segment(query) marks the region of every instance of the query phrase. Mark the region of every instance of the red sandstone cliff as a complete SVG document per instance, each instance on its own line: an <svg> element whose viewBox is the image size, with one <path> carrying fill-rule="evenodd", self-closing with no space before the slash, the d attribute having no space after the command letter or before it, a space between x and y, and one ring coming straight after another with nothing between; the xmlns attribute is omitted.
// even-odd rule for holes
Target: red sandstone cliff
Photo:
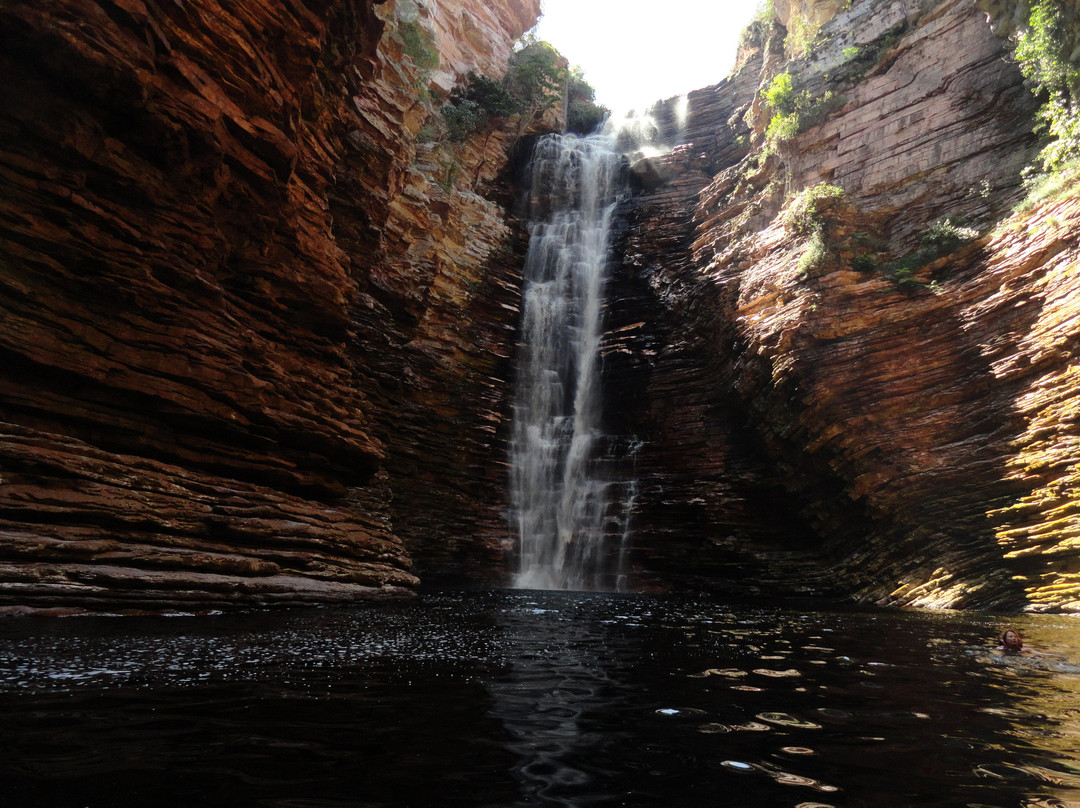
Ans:
<svg viewBox="0 0 1080 808"><path fill-rule="evenodd" d="M459 144L431 135L438 105L469 71L499 75L513 40L538 14L535 0L336 2L169 3L43 0L0 4L0 241L0 605L108 608L200 608L237 603L325 602L409 591L418 578L501 579L504 446L519 281L520 235L496 199L508 141L497 126ZM776 2L781 21L823 26L813 48L785 49L783 25L752 31L733 77L690 95L690 122L671 154L634 169L642 187L624 217L605 351L611 422L645 440L637 459L642 489L633 531L635 579L642 587L843 596L885 604L1080 609L1076 330L1080 219L1075 194L1013 214L1023 166L1034 157L1033 100L1007 53L1011 0L980 0L992 21L966 0ZM813 124L767 149L762 91L783 71L822 106ZM887 273L942 216L963 216L979 236L963 247L892 277ZM815 235L789 214L800 191L824 182L846 192L821 203Z"/></svg>
<svg viewBox="0 0 1080 808"><path fill-rule="evenodd" d="M1021 171L1038 149L1031 132L1036 102L984 13L965 0L889 4L853 3L827 23L809 54L790 61L782 27L759 29L732 79L691 96L690 135L650 172L669 179L642 197L633 214L624 261L641 279L638 297L656 308L655 342L645 378L650 390L638 418L653 440L642 461L653 481L643 502L637 552L643 575L686 576L668 557L691 558L692 583L736 591L843 594L879 604L1080 610L1077 546L1076 316L1080 308L1080 209L1074 193L1015 214L1009 210L1023 195ZM788 139L768 143L762 93L783 70L821 106L816 120ZM937 220L960 216L978 238L939 257L896 269ZM800 192L825 182L845 192L821 204L816 236L791 213ZM803 526L801 532L747 516L770 505ZM690 537L655 531L672 511L694 527ZM694 129L698 118L723 122Z"/></svg>
<svg viewBox="0 0 1080 808"><path fill-rule="evenodd" d="M0 605L181 608L219 603L325 601L412 588L411 545L471 534L487 519L460 490L466 479L484 496L498 486L497 433L508 379L506 323L516 300L516 267L503 210L478 195L506 160L500 133L452 147L419 140L418 133L445 94L470 71L500 75L513 42L537 17L539 0L445 2L431 9L412 2L252 2L240 4L37 0L0 6L0 184ZM410 34L438 53L438 65L425 71L407 52ZM462 177L448 183L431 155L454 160Z"/></svg>

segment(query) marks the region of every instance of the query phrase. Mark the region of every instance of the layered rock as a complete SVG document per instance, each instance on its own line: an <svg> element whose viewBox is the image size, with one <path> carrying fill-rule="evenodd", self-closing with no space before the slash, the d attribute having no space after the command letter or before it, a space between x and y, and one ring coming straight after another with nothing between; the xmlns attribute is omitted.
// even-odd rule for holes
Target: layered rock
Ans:
<svg viewBox="0 0 1080 808"><path fill-rule="evenodd" d="M33 606L192 608L221 603L343 600L415 587L409 549L431 539L425 512L451 515L438 529L459 536L486 518L461 496L460 479L498 477L497 437L508 377L506 324L518 292L510 229L501 208L477 195L505 163L504 140L495 133L453 147L417 141L424 123L436 118L439 97L470 70L499 75L513 40L535 20L539 3L324 3L98 3L88 0L4 4L0 14L3 72L0 237L3 241L0 426L0 602ZM425 69L406 49L410 32L436 53L437 69ZM426 159L435 153L455 160L456 178Z"/></svg>
<svg viewBox="0 0 1080 808"><path fill-rule="evenodd" d="M968 2L851 3L826 24L810 57L786 61L782 28L758 31L734 78L692 99L691 113L727 120L727 139L691 140L668 155L654 173L670 179L640 198L624 259L651 292L638 297L659 312L646 384L658 392L636 415L657 459L653 497L642 506L645 525L684 520L697 528L689 535L653 530L639 537L638 559L677 557L693 560L692 586L702 585L701 563L710 567L709 585L742 592L748 555L762 571L752 587L771 592L839 593L882 604L1080 610L1075 565L1073 379L1077 225L1075 200L1009 216L1021 193L1020 171L1038 151L1031 133L1036 102L983 14ZM787 139L765 134L773 112L759 97L735 90L751 73L762 90L783 70L816 106L807 126ZM969 244L918 258L920 246L945 216L981 234ZM792 208L801 189L831 186L809 224ZM771 498L774 520L739 524L736 516ZM668 580L686 579L665 565Z"/></svg>
<svg viewBox="0 0 1080 808"><path fill-rule="evenodd" d="M537 0L336 2L170 3L9 2L0 9L0 62L3 72L0 216L0 606L149 609L333 601L410 591L418 582L505 580L505 444L524 234L505 210L504 164L516 122L489 122L461 143L447 137L438 108L470 72L499 76L514 40L537 17ZM844 596L881 604L1080 610L1075 383L1079 208L1066 194L1011 213L1023 193L1019 174L1040 147L1031 133L1035 105L1002 39L1022 18L1022 0L805 0L775 5L780 18L753 26L731 78L689 95L689 120L669 127L672 151L631 166L637 193L623 211L604 348L609 422L618 434L638 436L639 503L632 530L632 581L641 589ZM804 107L801 130L777 138L763 92L784 72ZM927 256L923 246L945 217L968 241ZM677 120L672 101L657 110L661 120Z"/></svg>

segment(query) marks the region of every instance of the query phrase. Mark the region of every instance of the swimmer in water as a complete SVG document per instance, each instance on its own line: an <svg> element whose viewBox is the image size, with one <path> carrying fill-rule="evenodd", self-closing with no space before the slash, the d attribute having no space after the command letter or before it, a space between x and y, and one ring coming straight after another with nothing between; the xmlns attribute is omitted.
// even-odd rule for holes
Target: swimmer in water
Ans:
<svg viewBox="0 0 1080 808"><path fill-rule="evenodd" d="M1046 653L1025 648L1021 637L1018 632L1011 628L1007 628L1001 635L1001 644L996 650L1000 653L1010 656L1017 655L1022 655L1042 658L1057 659L1061 659L1061 657L1055 654Z"/></svg>
<svg viewBox="0 0 1080 808"><path fill-rule="evenodd" d="M1013 629L1009 628L1004 631L1001 636L1001 644L997 650L1007 655L1017 655L1031 652L1025 652L1023 648L1023 641L1019 634Z"/></svg>

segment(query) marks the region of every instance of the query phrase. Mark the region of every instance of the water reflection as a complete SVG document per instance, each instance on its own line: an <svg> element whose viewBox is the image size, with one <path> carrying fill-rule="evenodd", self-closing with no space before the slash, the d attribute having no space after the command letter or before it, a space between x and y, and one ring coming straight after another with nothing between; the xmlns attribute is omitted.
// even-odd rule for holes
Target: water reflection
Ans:
<svg viewBox="0 0 1080 808"><path fill-rule="evenodd" d="M988 651L999 628L991 618L962 614L806 612L731 606L716 602L597 594L516 592L432 595L414 603L203 618L148 619L13 620L0 624L0 698L6 749L0 763L6 806L284 805L317 808L349 806L747 806L751 808L831 806L1044 808L1080 805L1080 678L1069 666L1050 669L995 659ZM1060 653L1066 666L1080 662L1080 633L1073 619L1030 616L1019 626L1029 644Z"/></svg>
<svg viewBox="0 0 1080 808"><path fill-rule="evenodd" d="M522 804L575 805L589 804L590 786L594 784L593 759L599 747L615 740L590 723L591 717L617 712L610 662L600 658L611 642L604 622L588 619L589 605L593 599L586 595L558 596L552 593L538 593L539 600L527 597L510 602L499 611L500 645L510 663L507 671L486 683L493 702L491 714L500 720L514 739L508 747L521 757L512 770L521 785Z"/></svg>

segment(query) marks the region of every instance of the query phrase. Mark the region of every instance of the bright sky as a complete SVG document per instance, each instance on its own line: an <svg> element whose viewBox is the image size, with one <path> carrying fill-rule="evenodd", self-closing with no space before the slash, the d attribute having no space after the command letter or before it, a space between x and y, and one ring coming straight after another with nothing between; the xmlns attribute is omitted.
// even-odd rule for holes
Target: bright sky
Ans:
<svg viewBox="0 0 1080 808"><path fill-rule="evenodd" d="M733 66L739 35L758 10L762 0L549 0L543 0L543 12L536 34L556 47L573 65L580 65L588 82L597 90L597 102L616 111L649 106L652 102L717 83L727 76Z"/></svg>

